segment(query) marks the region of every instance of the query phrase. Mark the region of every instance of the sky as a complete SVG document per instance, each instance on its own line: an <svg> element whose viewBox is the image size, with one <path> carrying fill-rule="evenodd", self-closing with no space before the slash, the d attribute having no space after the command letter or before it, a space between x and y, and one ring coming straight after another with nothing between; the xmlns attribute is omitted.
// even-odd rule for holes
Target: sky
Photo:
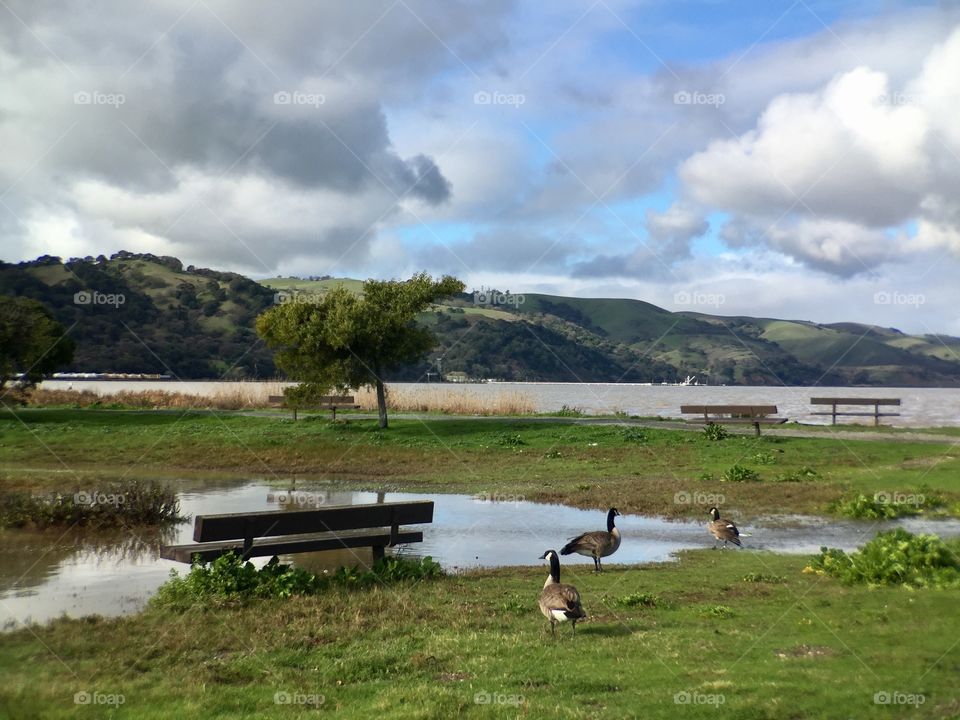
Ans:
<svg viewBox="0 0 960 720"><path fill-rule="evenodd" d="M237 271L260 279L279 275L402 278L420 270L458 276L470 287L576 296L637 298L673 310L832 322L855 321L919 333L960 334L960 121L960 4L949 2L614 0L538 2L384 0L264 3L229 0L143 0L137 3L0 0L0 258L10 263L49 254L68 258L128 251L177 256L187 264Z"/></svg>

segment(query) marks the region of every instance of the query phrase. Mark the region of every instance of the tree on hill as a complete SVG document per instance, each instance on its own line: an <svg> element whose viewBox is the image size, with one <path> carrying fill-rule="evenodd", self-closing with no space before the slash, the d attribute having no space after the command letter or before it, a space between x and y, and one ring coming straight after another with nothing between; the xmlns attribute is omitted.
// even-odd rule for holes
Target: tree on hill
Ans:
<svg viewBox="0 0 960 720"><path fill-rule="evenodd" d="M40 302L28 298L0 295L0 394L10 381L19 377L16 385L21 389L30 388L45 377L72 360L74 349L73 340L66 336L66 330Z"/></svg>
<svg viewBox="0 0 960 720"><path fill-rule="evenodd" d="M418 361L437 343L436 338L430 330L414 323L416 316L441 299L463 291L464 283L448 275L436 281L426 273L419 273L405 281L366 281L359 295L339 286L318 297L291 296L288 302L275 306L257 318L257 331L270 347L276 349L276 364L293 379L322 388L344 389L372 385L376 388L380 428L388 426L383 374L402 365Z"/></svg>

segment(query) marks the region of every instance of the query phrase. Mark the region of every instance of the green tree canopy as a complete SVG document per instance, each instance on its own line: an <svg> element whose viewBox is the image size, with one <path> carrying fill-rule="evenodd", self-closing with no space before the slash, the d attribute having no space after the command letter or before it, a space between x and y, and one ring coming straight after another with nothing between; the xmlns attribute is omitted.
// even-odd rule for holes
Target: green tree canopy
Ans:
<svg viewBox="0 0 960 720"><path fill-rule="evenodd" d="M64 328L40 302L28 298L0 295L0 393L9 382L21 374L17 384L22 389L31 387L61 366L72 361L75 344L67 335Z"/></svg>
<svg viewBox="0 0 960 720"><path fill-rule="evenodd" d="M371 385L376 387L381 428L387 426L386 401L382 374L399 366L415 362L436 345L436 339L431 331L415 324L416 315L440 299L463 291L465 286L461 281L449 276L436 280L426 273L419 273L405 281L366 281L360 295L339 286L320 296L293 296L287 303L276 306L257 317L257 331L270 347L276 349L276 364L291 378L320 387L342 389Z"/></svg>

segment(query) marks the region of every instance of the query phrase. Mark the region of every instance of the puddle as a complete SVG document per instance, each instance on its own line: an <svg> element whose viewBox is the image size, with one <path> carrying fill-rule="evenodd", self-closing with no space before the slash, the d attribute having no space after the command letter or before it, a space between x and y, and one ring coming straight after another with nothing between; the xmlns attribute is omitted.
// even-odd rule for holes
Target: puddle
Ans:
<svg viewBox="0 0 960 720"><path fill-rule="evenodd" d="M465 495L315 490L286 491L260 481L209 483L190 480L181 482L181 511L189 516L315 506L429 499L435 502L434 523L423 526L425 542L397 549L400 554L415 556L432 555L448 572L480 567L536 565L545 549L559 549L567 539L581 532L605 528L605 512L517 501L497 502ZM8 531L0 532L0 627L13 627L28 621L42 622L66 614L73 617L96 613L107 616L137 612L174 569L184 572L188 566L159 558L159 545L192 542L193 521L165 531L135 534L127 530L95 535L74 530L48 532ZM753 533L743 544L750 548L802 554L816 553L821 545L851 550L865 543L878 531L899 526L914 532L933 532L945 537L960 536L960 520L932 521L914 518L878 523L792 515L758 519L753 525L741 524L741 531ZM668 561L677 550L712 546L704 521L675 521L652 517L624 515L617 520L624 538L618 553L605 561L607 565ZM281 558L314 571L370 562L369 550L303 554ZM591 560L577 555L563 558L564 565L593 566Z"/></svg>

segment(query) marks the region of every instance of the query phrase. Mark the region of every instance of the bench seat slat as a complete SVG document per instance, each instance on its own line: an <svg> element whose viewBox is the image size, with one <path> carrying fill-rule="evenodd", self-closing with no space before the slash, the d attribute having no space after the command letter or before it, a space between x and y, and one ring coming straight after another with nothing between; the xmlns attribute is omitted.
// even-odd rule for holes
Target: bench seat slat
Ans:
<svg viewBox="0 0 960 720"><path fill-rule="evenodd" d="M894 405L898 406L901 405L901 400L896 398L811 398L811 404L822 405Z"/></svg>
<svg viewBox="0 0 960 720"><path fill-rule="evenodd" d="M262 538L254 540L250 557L264 557L276 555L364 547L382 547L423 541L423 532L400 529L393 540L389 529L379 528L346 533L318 533L289 536L281 539ZM228 541L170 546L161 547L161 558L189 563L196 554L204 561L211 561L231 551L243 553L243 542L235 540Z"/></svg>
<svg viewBox="0 0 960 720"><path fill-rule="evenodd" d="M777 413L777 406L773 405L681 405L681 413L690 413L718 415L724 415L731 414L757 416L760 415L772 415Z"/></svg>
<svg viewBox="0 0 960 720"><path fill-rule="evenodd" d="M899 417L901 413L871 412L838 412L834 413L829 411L824 411L820 412L812 412L811 415L818 415L831 416L835 415L840 416L853 416L876 417L895 416Z"/></svg>
<svg viewBox="0 0 960 720"><path fill-rule="evenodd" d="M747 424L777 425L787 423L789 418L757 417L753 418L701 418L686 418L685 422L691 423L710 424Z"/></svg>
<svg viewBox="0 0 960 720"><path fill-rule="evenodd" d="M257 538L328 531L342 531L358 529L433 522L433 501L409 501L384 504L378 503L336 506L307 510L283 510L203 516L196 516L193 540L197 542L210 542L241 539L247 537Z"/></svg>

